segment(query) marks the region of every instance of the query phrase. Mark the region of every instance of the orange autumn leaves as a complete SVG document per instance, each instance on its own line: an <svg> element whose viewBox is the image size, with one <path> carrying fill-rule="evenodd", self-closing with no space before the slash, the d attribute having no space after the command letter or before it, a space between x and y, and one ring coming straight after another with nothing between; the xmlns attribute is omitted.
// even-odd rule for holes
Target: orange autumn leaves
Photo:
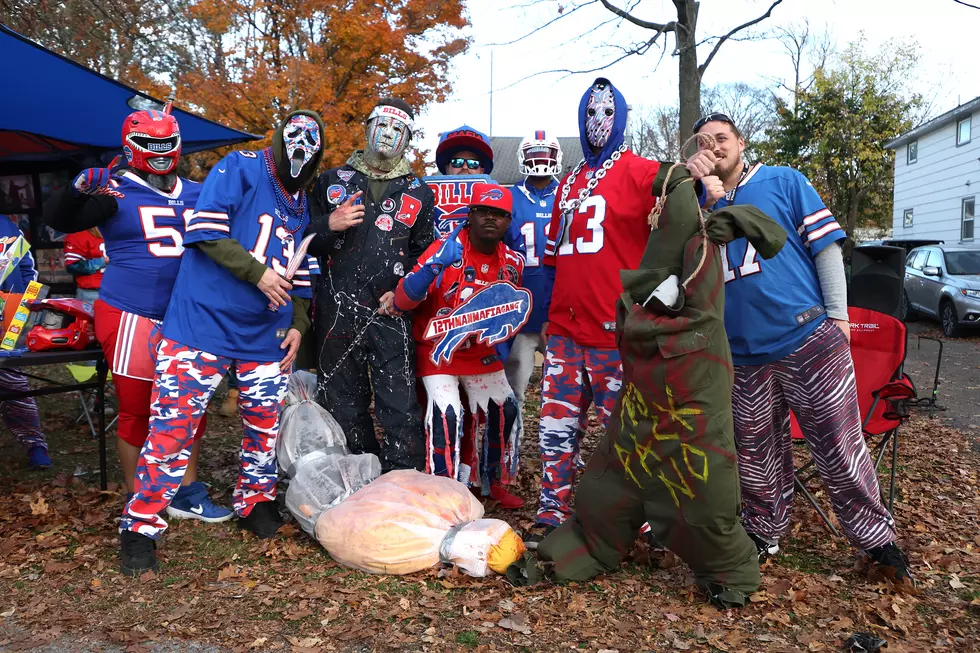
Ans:
<svg viewBox="0 0 980 653"><path fill-rule="evenodd" d="M450 58L464 51L469 44L460 31L467 25L462 0L350 0L341 3L330 0L301 0L295 3L270 0L199 0L191 6L192 15L211 35L199 46L201 66L177 76L179 104L199 107L207 118L266 137L254 147L267 145L277 121L294 108L309 108L321 114L325 127L323 168L342 164L353 150L363 146L365 119L379 97L389 95L404 99L418 111L428 103L443 101L449 92L448 73ZM207 167L212 156L197 157L196 166Z"/></svg>

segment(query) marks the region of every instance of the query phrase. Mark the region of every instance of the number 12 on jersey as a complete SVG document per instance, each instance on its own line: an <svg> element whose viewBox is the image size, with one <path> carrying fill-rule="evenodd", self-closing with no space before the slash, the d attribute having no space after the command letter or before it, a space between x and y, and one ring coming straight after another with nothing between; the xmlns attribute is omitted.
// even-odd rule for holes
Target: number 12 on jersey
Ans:
<svg viewBox="0 0 980 653"><path fill-rule="evenodd" d="M728 256L727 245L721 245L720 251L724 274L725 283L761 272L761 266L757 259L757 252L751 243L746 242L746 250L741 263L737 268L737 271L732 269Z"/></svg>

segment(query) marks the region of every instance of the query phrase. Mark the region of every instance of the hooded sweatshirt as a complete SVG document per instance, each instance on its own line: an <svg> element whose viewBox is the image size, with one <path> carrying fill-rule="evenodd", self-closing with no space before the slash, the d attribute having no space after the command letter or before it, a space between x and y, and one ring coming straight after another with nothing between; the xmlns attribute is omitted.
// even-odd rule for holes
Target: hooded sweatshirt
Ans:
<svg viewBox="0 0 980 653"><path fill-rule="evenodd" d="M559 185L545 252L544 265L555 266L555 280L549 312L549 335L570 337L578 346L603 349L615 349L615 305L622 291L620 270L636 269L642 257L650 231L648 216L655 203L652 188L661 164L637 156L627 149L613 163L591 193L566 216L560 204L563 196L569 201L576 199L603 164L608 161L624 142L628 106L621 93L614 87L615 111L612 134L600 152L593 154L586 138L585 121L591 85L579 104L580 137L586 161L572 182L570 172ZM610 83L602 77L596 80Z"/></svg>

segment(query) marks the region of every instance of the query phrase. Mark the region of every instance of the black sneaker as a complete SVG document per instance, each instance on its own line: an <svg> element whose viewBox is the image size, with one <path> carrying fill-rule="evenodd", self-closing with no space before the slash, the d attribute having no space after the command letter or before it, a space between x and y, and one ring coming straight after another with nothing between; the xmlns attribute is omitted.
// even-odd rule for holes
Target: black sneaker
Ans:
<svg viewBox="0 0 980 653"><path fill-rule="evenodd" d="M526 549L531 550L537 550L538 544L555 530L556 526L549 524L537 523L528 532L523 539Z"/></svg>
<svg viewBox="0 0 980 653"><path fill-rule="evenodd" d="M746 531L747 535L752 539L756 546L760 565L764 563L771 557L775 556L779 551L778 542L771 542L751 532Z"/></svg>
<svg viewBox="0 0 980 653"><path fill-rule="evenodd" d="M886 545L867 550L867 554L885 577L899 587L914 589L916 585L915 581L910 572L907 558L894 542L893 542Z"/></svg>
<svg viewBox="0 0 980 653"><path fill-rule="evenodd" d="M158 566L155 553L156 542L147 536L128 530L123 530L120 535L120 552L121 570L126 576L136 577L147 571L155 570Z"/></svg>
<svg viewBox="0 0 980 653"><path fill-rule="evenodd" d="M274 537L279 529L283 526L284 522L279 512L275 501L266 501L254 505L248 516L238 518L238 526L251 532L261 539L266 539Z"/></svg>

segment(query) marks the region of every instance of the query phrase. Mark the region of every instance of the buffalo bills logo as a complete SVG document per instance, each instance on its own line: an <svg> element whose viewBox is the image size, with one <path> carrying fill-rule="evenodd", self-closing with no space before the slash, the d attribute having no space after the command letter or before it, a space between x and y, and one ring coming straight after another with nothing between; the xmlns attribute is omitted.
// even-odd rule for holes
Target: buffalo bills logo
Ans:
<svg viewBox="0 0 980 653"><path fill-rule="evenodd" d="M433 192L435 200L435 205L433 215L433 223L437 238L442 238L452 232L459 220L466 219L468 215L468 207L472 199L472 189L474 184L479 182L492 183L488 175L471 175L449 176L438 175L427 177L424 180Z"/></svg>
<svg viewBox="0 0 980 653"><path fill-rule="evenodd" d="M339 178L348 183L354 176L355 172L354 170L338 170L337 174Z"/></svg>
<svg viewBox="0 0 980 653"><path fill-rule="evenodd" d="M500 189L491 189L482 193L479 199L480 202L489 201L498 201L503 199L503 193Z"/></svg>
<svg viewBox="0 0 980 653"><path fill-rule="evenodd" d="M531 295L526 289L518 288L508 282L498 282L477 291L464 303L445 316L438 316L430 320L426 328L425 339L437 341L429 358L437 365L450 363L454 353L473 336L481 344L492 346L508 339L518 332L528 320L532 305Z"/></svg>
<svg viewBox="0 0 980 653"><path fill-rule="evenodd" d="M345 188L341 185L335 184L328 187L327 192L327 198L329 203L338 205L343 201L347 194Z"/></svg>

